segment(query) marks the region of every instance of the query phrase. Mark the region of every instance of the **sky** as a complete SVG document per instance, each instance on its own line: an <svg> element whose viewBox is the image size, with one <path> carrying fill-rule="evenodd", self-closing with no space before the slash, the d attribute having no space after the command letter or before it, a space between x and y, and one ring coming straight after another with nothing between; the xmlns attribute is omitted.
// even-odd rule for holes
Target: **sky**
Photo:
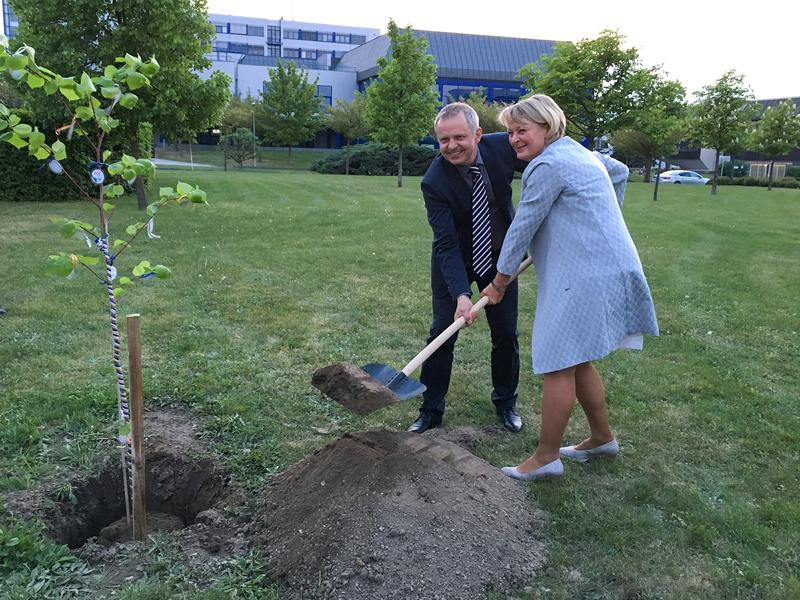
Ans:
<svg viewBox="0 0 800 600"><path fill-rule="evenodd" d="M560 0L556 2L518 1L463 1L459 3L433 0L392 0L385 2L373 0L283 0L268 2L248 0L208 0L209 12L221 14L378 28L384 34L390 17L401 27L410 26L414 29L566 41L594 38L604 29L615 29L626 37L626 46L638 48L643 66L661 66L671 79L678 79L685 87L689 98L704 86L712 84L727 71L733 69L742 74L758 100L800 96L800 69L797 65L798 36L797 0L782 0L754 3L673 0L669 2L619 0L593 1Z"/></svg>

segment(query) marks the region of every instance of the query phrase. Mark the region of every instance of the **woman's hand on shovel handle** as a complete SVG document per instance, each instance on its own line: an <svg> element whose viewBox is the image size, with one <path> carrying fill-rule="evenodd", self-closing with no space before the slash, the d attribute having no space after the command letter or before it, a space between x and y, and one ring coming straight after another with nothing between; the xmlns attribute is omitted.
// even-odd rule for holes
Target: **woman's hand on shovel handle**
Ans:
<svg viewBox="0 0 800 600"><path fill-rule="evenodd" d="M483 297L487 297L490 305L495 305L502 301L507 287L512 280L512 277L498 272L492 282L481 291L480 296Z"/></svg>
<svg viewBox="0 0 800 600"><path fill-rule="evenodd" d="M464 317L466 327L470 325L477 319L478 314L472 311L473 305L469 296L465 295L460 295L457 301L456 311L454 315L454 321L458 320L460 317Z"/></svg>

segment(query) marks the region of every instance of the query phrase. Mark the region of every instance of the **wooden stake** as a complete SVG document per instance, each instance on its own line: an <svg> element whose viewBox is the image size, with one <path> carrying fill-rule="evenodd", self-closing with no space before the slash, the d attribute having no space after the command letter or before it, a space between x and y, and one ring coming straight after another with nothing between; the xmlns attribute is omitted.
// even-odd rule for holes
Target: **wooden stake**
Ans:
<svg viewBox="0 0 800 600"><path fill-rule="evenodd" d="M139 321L139 314L127 315L127 335L130 381L130 408L132 443L133 459L133 477L132 481L133 493L132 503L133 521L133 539L139 541L143 541L147 539L145 493L145 456L143 444L144 439L143 428L143 398L142 389L143 385Z"/></svg>

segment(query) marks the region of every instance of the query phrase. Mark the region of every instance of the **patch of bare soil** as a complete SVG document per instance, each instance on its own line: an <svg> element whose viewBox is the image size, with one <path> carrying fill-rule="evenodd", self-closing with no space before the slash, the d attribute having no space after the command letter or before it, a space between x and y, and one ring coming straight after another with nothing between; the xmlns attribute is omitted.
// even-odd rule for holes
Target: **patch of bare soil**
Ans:
<svg viewBox="0 0 800 600"><path fill-rule="evenodd" d="M458 445L432 436L379 430L349 434L286 470L264 490L248 532L251 544L267 552L269 577L282 581L293 598L332 598L353 600L411 598L476 600L489 588L501 592L522 586L543 564L544 548L539 534L542 516L532 511L523 487Z"/></svg>
<svg viewBox="0 0 800 600"><path fill-rule="evenodd" d="M225 472L208 454L196 435L190 413L183 411L150 412L145 419L149 531L168 531L191 564L258 551L267 563L267 581L281 583L286 598L369 600L417 598L451 600L483 598L488 589L503 592L521 588L543 566L544 546L541 537L541 514L531 509L524 487L502 475L501 471L470 453L481 438L501 431L475 429L435 430L420 435L382 430L350 433L285 470L252 499L232 490ZM141 575L140 554L129 537L122 496L120 459L118 453L101 461L94 475L72 482L73 500L58 497L55 481L27 491L10 493L5 500L6 509L21 518L41 518L53 538L70 546L79 556L101 569L116 586Z"/></svg>
<svg viewBox="0 0 800 600"><path fill-rule="evenodd" d="M203 445L197 438L188 413L181 411L161 411L147 414L145 421L145 433L147 511L153 515L153 530L173 530L193 523L197 514L214 505L227 494L227 478L223 470L211 459L202 455ZM66 489L63 481L46 481L30 490L10 493L5 500L5 507L9 513L24 519L41 518L52 538L73 548L78 548L92 537L110 543L124 539L119 521L126 519L120 454L116 452L103 458L91 476L74 479Z"/></svg>

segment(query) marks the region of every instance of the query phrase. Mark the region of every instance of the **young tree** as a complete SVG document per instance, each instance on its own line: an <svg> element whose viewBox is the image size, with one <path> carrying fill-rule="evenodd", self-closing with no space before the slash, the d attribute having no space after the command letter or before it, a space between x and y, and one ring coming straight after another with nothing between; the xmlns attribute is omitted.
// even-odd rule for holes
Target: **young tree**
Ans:
<svg viewBox="0 0 800 600"><path fill-rule="evenodd" d="M391 42L391 59L380 57L377 62L378 68L378 78L367 89L366 114L375 140L398 149L398 187L402 187L402 159L404 147L414 144L429 131L438 105L438 95L435 89L436 67L432 56L426 53L428 44L424 37L415 37L410 27L401 31L391 19L388 25L388 32Z"/></svg>
<svg viewBox="0 0 800 600"><path fill-rule="evenodd" d="M775 107L769 107L761 120L757 123L752 135L754 149L763 154L770 160L768 191L772 189L774 165L776 158L786 154L791 150L800 146L800 119L795 105L790 99L786 99Z"/></svg>
<svg viewBox="0 0 800 600"><path fill-rule="evenodd" d="M55 137L47 135L0 102L0 143L8 143L41 161L55 174L63 174L80 195L97 209L97 226L76 219L54 218L63 237L87 246L80 254L61 252L49 256L47 272L52 275L70 278L87 270L102 286L107 295L112 339L112 356L121 426L119 434L125 465L125 490L132 484L132 460L130 448L128 399L124 372L120 359L120 334L117 322L117 299L139 282L170 277L170 269L143 259L124 276L120 257L146 228L157 212L168 204L207 204L205 191L180 181L175 188L162 187L159 191L159 199L147 206L147 220L127 226L119 239L112 239L110 225L118 202L124 194L124 183L131 184L137 179L153 174L155 167L151 161L126 154L112 158L114 152L105 148L107 136L122 124L116 113L121 109L132 110L140 100L132 91L150 88L150 80L160 69L155 58L143 63L140 57L127 54L115 61L119 65L95 65L103 74L92 77L85 71L78 77L64 77L37 64L34 49L24 44L10 54L5 36L0 35L0 75L9 74L20 86L24 84L32 91L59 99L70 119L69 130L56 131ZM88 140L94 151L94 160L88 166L88 172L71 173L62 163L67 155L67 146L59 137L71 142L73 133Z"/></svg>
<svg viewBox="0 0 800 600"><path fill-rule="evenodd" d="M236 130L221 137L219 143L223 150L226 160L231 157L242 169L244 162L255 157L256 138L253 135L251 129L237 128Z"/></svg>
<svg viewBox="0 0 800 600"><path fill-rule="evenodd" d="M574 44L566 42L557 43L553 54L544 56L537 62L525 66L519 71L525 86L533 92L546 94L553 98L563 110L567 118L571 135L585 138L589 148L593 148L596 139L630 125L633 110L638 106L639 100L650 80L649 72L640 66L637 48L622 49L625 37L616 31L605 30L595 39L584 39Z"/></svg>
<svg viewBox="0 0 800 600"><path fill-rule="evenodd" d="M612 145L624 153L640 156L645 162L645 182L650 183L651 169L655 158L660 161L673 152L685 133L685 89L679 82L667 79L656 70L652 70L650 84L643 90L640 107L633 112L631 127L619 131L613 134L611 140ZM653 201L657 200L660 176L660 168L653 191Z"/></svg>
<svg viewBox="0 0 800 600"><path fill-rule="evenodd" d="M350 143L356 139L366 137L369 131L365 116L365 108L366 100L364 93L354 92L353 101L336 100L335 106L327 110L325 121L329 128L342 134L346 142L346 151L345 174L349 176L350 158Z"/></svg>
<svg viewBox="0 0 800 600"><path fill-rule="evenodd" d="M17 38L47 56L55 72L78 72L85 70L90 76L99 75L98 66L114 64L115 59L128 53L158 57L162 71L154 89L145 86L137 89L143 100L105 143L132 153L136 152L138 122L148 121L169 140L192 139L195 133L217 124L229 94L230 78L217 71L205 82L195 73L212 65L206 56L215 37L214 27L208 22L206 0L160 0L156 2L119 2L112 0L82 0L78 3L59 0L14 0L13 7L20 20ZM36 100L31 106L35 120L52 129L64 124L64 112L60 105ZM146 205L146 199L139 195L140 209Z"/></svg>
<svg viewBox="0 0 800 600"><path fill-rule="evenodd" d="M316 94L317 78L312 82L308 82L308 74L304 68L297 69L293 61L284 64L279 62L275 68L269 69L270 80L266 92L261 92L261 102L257 107L261 123L264 127L264 138L267 142L282 146L287 146L291 157L291 146L311 140L322 126L321 103Z"/></svg>
<svg viewBox="0 0 800 600"><path fill-rule="evenodd" d="M746 136L756 109L752 92L744 83L744 77L733 71L729 71L713 84L705 86L697 95L699 100L692 106L693 115L690 124L692 135L702 146L715 150L715 160L711 194L716 195L719 160L719 154L739 145L739 140Z"/></svg>

